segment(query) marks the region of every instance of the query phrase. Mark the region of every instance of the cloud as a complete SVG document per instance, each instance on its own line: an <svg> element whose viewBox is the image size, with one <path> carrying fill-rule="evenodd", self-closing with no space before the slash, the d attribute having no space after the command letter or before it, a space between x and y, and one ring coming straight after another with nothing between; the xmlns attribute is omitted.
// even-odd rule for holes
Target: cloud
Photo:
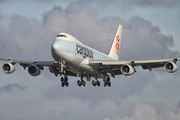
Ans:
<svg viewBox="0 0 180 120"><path fill-rule="evenodd" d="M105 118L102 120L111 120L109 118Z"/></svg>
<svg viewBox="0 0 180 120"><path fill-rule="evenodd" d="M6 0L0 0L0 2L4 2Z"/></svg>
<svg viewBox="0 0 180 120"><path fill-rule="evenodd" d="M173 36L169 35L164 35L158 26L154 26L151 22L137 16L135 16L126 21L119 17L106 17L98 19L97 11L90 6L78 3L73 3L63 10L61 7L55 7L51 10L44 12L43 22L35 19L29 19L19 15L15 14L10 18L9 28L7 30L0 27L3 30L0 33L1 40L0 38L0 56L4 56L8 58L35 60L52 60L50 49L52 42L56 35L60 32L66 32L76 37L85 44L108 54L115 33L118 25L121 24L124 26L122 37L121 47L120 52L120 60L139 60L154 59L173 58L179 56L180 53L177 51L172 51L171 48L174 44ZM144 83L144 81L141 82L142 87L149 82ZM138 77L134 76L133 79L139 79ZM130 90L130 93L137 90ZM154 79L154 76L150 77ZM132 83L136 85L136 82ZM136 88L140 90L142 89Z"/></svg>
<svg viewBox="0 0 180 120"><path fill-rule="evenodd" d="M115 4L119 6L134 6L138 5L137 6L145 7L149 6L147 7L178 7L180 5L180 1L176 0L125 0L127 1L121 0L106 0L102 2L101 0L90 0L92 1L86 0L87 1L81 0L77 0L81 2L97 3L105 5Z"/></svg>
<svg viewBox="0 0 180 120"><path fill-rule="evenodd" d="M159 102L154 102L152 106L152 104L153 103L144 102L135 102L137 103L131 102L119 101L121 104L118 103L113 100L107 100L97 101L97 102L96 106L92 107L90 103L90 101L86 101L74 98L70 99L66 99L62 98L61 100L55 101L50 101L45 99L43 100L38 100L34 101L30 100L26 101L20 100L12 100L0 99L0 107L1 105L0 114L2 119L6 119L9 120L13 118L14 119L22 120L26 118L28 120L33 119L31 118L37 119L41 119L48 120L51 118L55 119L53 120L59 120L57 119L62 118L68 120L72 119L72 118L76 120L77 119L83 118L87 120L93 120L91 119L97 120L101 119L106 120L168 120L172 119L174 120L178 120L180 116L180 109L178 109L173 105L169 103L161 102L162 106L163 104L163 109L159 108L158 103L159 105ZM8 105L9 107L6 106ZM24 106L22 107L19 106Z"/></svg>
<svg viewBox="0 0 180 120"><path fill-rule="evenodd" d="M124 26L121 45L120 54L120 60L137 60L156 59L171 58L177 57L180 53L177 51L173 51L169 48L173 47L174 43L173 37L170 35L165 35L161 32L159 27L154 25L149 21L137 16L135 16L126 21L119 17L106 17L98 19L97 11L90 6L79 3L73 3L63 10L61 7L55 7L51 10L44 12L43 21L41 21L34 19L29 19L19 15L15 14L11 16L10 20L9 28L0 33L0 47L0 56L4 56L8 58L22 59L29 60L50 60L52 59L50 50L51 44L56 36L59 32L66 32L76 37L85 44L103 52L108 53L118 25L121 24ZM141 93L144 88L155 79L154 73L143 73L143 75L137 72L136 75L129 78L117 77L116 80L123 79L133 79L133 81L119 81L122 82L114 85L115 88L119 89L119 91L113 90L116 93L121 95L122 99L126 99L128 96L136 94ZM56 99L60 99L54 88L49 88L51 92L46 92L45 96L52 97L52 96ZM97 94L94 95L95 99ZM102 89L99 93L103 91ZM103 97L101 95L101 100Z"/></svg>
<svg viewBox="0 0 180 120"><path fill-rule="evenodd" d="M135 6L142 7L161 7L168 8L179 7L180 5L180 1L178 0L125 0L127 1L121 0L102 0L104 1L100 0L68 0L64 1L63 0L59 1L65 3L70 4L74 2L75 3L79 2L77 3L89 4L93 5L95 4L99 5L100 9L101 8L108 6L115 5L119 7L131 7ZM40 4L47 4L54 3L52 2L58 3L58 0L31 0L35 3ZM11 3L14 2L22 2L22 0L12 1L8 0L4 1L6 0L0 0L1 3L5 2L9 4L11 1Z"/></svg>
<svg viewBox="0 0 180 120"><path fill-rule="evenodd" d="M50 47L53 40L53 38L49 38L50 36L50 34L45 34L48 33L48 29L44 29L44 27L38 20L34 19L32 19L30 20L22 16L20 16L16 14L15 13L12 17L11 15L9 27L10 28L6 29L1 28L3 32L0 33L1 35L1 40L0 38L1 46L0 44L2 51L1 50L2 57L8 57L3 55L8 54L15 58L17 57L22 58L22 56L23 56L30 59L29 56L36 56L33 58L38 58L39 55L45 53L46 50L48 50L48 52L46 54L47 57L50 53Z"/></svg>
<svg viewBox="0 0 180 120"><path fill-rule="evenodd" d="M0 93L5 93L3 92L10 93L15 93L22 92L27 88L16 83L13 84L11 83L5 86L0 87Z"/></svg>
<svg viewBox="0 0 180 120"><path fill-rule="evenodd" d="M175 57L179 55L179 51L173 51L169 48L173 47L174 43L173 37L170 35L165 35L161 32L159 27L155 26L149 21L137 16L135 16L126 21L119 17L106 17L98 19L97 11L90 6L84 4L78 3L71 4L64 10L60 7L55 7L51 10L44 12L43 23L41 21L34 19L29 19L19 15L15 14L11 17L9 26L8 30L1 28L0 29L2 31L0 34L1 37L0 42L1 54L8 56L6 55L11 55L13 57L30 59L32 60L37 59L39 60L43 58L46 59L51 58L50 50L51 44L56 35L60 32L66 32L71 34L76 37L85 44L108 54L115 33L118 25L121 24L124 26L123 32L122 41L120 52L120 56L121 60L125 60L129 59L134 60L141 59L158 59L162 58ZM101 47L98 46L101 45Z"/></svg>
<svg viewBox="0 0 180 120"><path fill-rule="evenodd" d="M76 84L78 78L69 78L70 85L69 88L61 88L59 78L57 78L58 80L52 76L45 79L43 75L35 78L33 80L40 80L38 81L31 81L33 77L27 76L23 73L14 74L16 82L20 75L22 74L25 79L29 80L28 82L20 79L19 81L23 81L23 85L28 85L28 91L25 87L18 84L9 84L0 88L2 94L3 93L16 91L18 92L23 91L22 95L14 96L12 100L10 96L0 96L0 115L2 119L12 119L16 120L33 119L68 119L80 119L82 118L92 120L92 119L117 120L156 119L160 120L167 119L177 119L179 116L179 108L173 104L161 102L166 101L168 97L171 97L173 101L179 101L178 97L173 97L178 94L178 87L178 82L172 79L178 79L180 76L169 75L169 77L165 76L163 72L150 72L141 70L141 68L137 68L137 73L134 75L129 77L121 76L116 76L116 78L112 80L112 88L104 88L101 80L101 87L92 87L91 82L87 82L87 86L79 88ZM117 28L120 23L124 26L122 40L120 56L120 60L133 60L156 59L176 57L179 55L179 51L172 51L174 44L173 35L166 35L162 33L160 27L153 25L153 23L138 16L135 16L126 21L119 17L104 17L99 19L97 11L89 5L80 3L72 3L67 8L55 7L50 10L44 12L42 21L36 19L28 18L15 14L9 18L8 28L0 27L0 56L29 60L47 60L52 59L50 49L53 40L59 32L66 32L76 37L85 44L106 53L108 53ZM148 101L156 101L160 100L160 102L151 103L144 101L143 103L143 97L147 92L149 97ZM150 98L153 95L159 92L158 97ZM164 90L170 91L169 94L165 94ZM167 80L171 81L171 87ZM161 82L167 85L162 86ZM48 77L50 74L48 70Z"/></svg>
<svg viewBox="0 0 180 120"><path fill-rule="evenodd" d="M121 49L123 56L128 56L128 59L158 59L158 57L162 58L166 58L175 56L179 56L179 54L177 51L173 52L169 49L174 46L174 41L172 36L170 35L166 35L162 34L159 27L157 26L151 25L153 24L149 21L147 21L140 17L138 17L136 16L129 19L125 27L124 28L122 42L122 47ZM144 51L145 49L145 53Z"/></svg>
<svg viewBox="0 0 180 120"><path fill-rule="evenodd" d="M180 100L177 105L177 108L180 108Z"/></svg>
<svg viewBox="0 0 180 120"><path fill-rule="evenodd" d="M124 26L123 33L120 57L128 59L152 59L165 58L179 55L178 51L172 52L169 47L173 47L174 43L173 37L170 35L166 35L162 34L159 27L155 26L149 21L147 21L140 17L136 16L131 18L126 22L119 17L107 17L100 19L97 18L97 14L94 9L85 5L77 4L78 3L69 5L64 11L60 7L56 7L49 11L45 12L44 16L44 25L50 27L54 31L64 31L70 33L76 37L84 43L89 45L94 48L107 53L109 52L110 46L117 28L118 24L122 24ZM100 43L102 47L98 47Z"/></svg>
<svg viewBox="0 0 180 120"><path fill-rule="evenodd" d="M94 108L90 108L90 106L89 101L84 101L77 99L73 99L75 98L71 99L63 99L56 101L50 101L46 100L34 101L10 100L12 101L8 100L0 99L0 105L2 109L0 111L1 119L5 119L9 120L13 118L14 119L22 120L26 118L28 120L32 119L32 118L36 119L40 119L49 120L49 118L53 118L55 120L59 120L57 119L61 118L69 120L73 118L73 119L86 118L89 120L94 119L102 119L104 115L105 114L96 114L99 113L99 110L102 111L104 110L104 107L107 102L103 103L101 103ZM119 107L115 104L117 106L108 106L111 108L107 108L113 111L112 112L112 114L117 113L116 109L112 109L115 107ZM104 111L106 115L110 116L109 115L111 112L107 111ZM19 107L19 106L23 106L24 107ZM7 107L7 105L9 106L11 107Z"/></svg>
<svg viewBox="0 0 180 120"><path fill-rule="evenodd" d="M156 112L155 108L152 107L145 103L139 103L141 104L136 104L134 107L134 109L131 117L126 116L122 119L118 119L121 120L145 120L143 119L150 120L156 120L157 119L156 116Z"/></svg>
<svg viewBox="0 0 180 120"><path fill-rule="evenodd" d="M172 119L174 120L178 120L180 116L180 109L175 108L175 106L171 104L167 103L163 103L164 108L159 110L159 107L157 106L159 103L153 103L156 104L156 106L152 105L151 104L147 102L142 102L144 103L137 103L133 105L132 113L129 115L127 115L118 119L119 120L142 120L146 119L147 120L168 120Z"/></svg>
<svg viewBox="0 0 180 120"><path fill-rule="evenodd" d="M133 5L145 6L143 7L148 6L153 6L157 7L157 6L172 7L176 7L180 5L180 1L176 0L170 0L172 1L166 0L137 0L133 1L131 0L127 0L125 1L121 1L122 3L126 5L126 4Z"/></svg>
<svg viewBox="0 0 180 120"><path fill-rule="evenodd" d="M180 11L178 11L177 14L178 20L180 20Z"/></svg>

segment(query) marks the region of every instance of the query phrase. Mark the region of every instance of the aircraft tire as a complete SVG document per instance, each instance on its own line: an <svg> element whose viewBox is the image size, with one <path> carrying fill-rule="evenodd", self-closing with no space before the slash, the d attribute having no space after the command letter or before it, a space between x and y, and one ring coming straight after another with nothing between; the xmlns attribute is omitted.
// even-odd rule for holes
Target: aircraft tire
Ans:
<svg viewBox="0 0 180 120"><path fill-rule="evenodd" d="M69 85L69 82L66 82L66 87L70 86Z"/></svg>
<svg viewBox="0 0 180 120"><path fill-rule="evenodd" d="M111 82L110 83L109 81L108 86L111 87Z"/></svg>
<svg viewBox="0 0 180 120"><path fill-rule="evenodd" d="M110 81L110 77L108 77L107 79L108 83Z"/></svg>
<svg viewBox="0 0 180 120"><path fill-rule="evenodd" d="M67 82L68 80L67 76L66 78L65 76L64 81Z"/></svg>
<svg viewBox="0 0 180 120"><path fill-rule="evenodd" d="M92 81L92 85L95 86L96 86L96 83L93 79Z"/></svg>
<svg viewBox="0 0 180 120"><path fill-rule="evenodd" d="M81 84L81 83L78 79L77 84L80 88Z"/></svg>
<svg viewBox="0 0 180 120"><path fill-rule="evenodd" d="M64 80L63 76L62 78L61 76L61 82L65 81Z"/></svg>
<svg viewBox="0 0 180 120"><path fill-rule="evenodd" d="M86 86L86 82L85 81L81 81L81 84L85 87Z"/></svg>
<svg viewBox="0 0 180 120"><path fill-rule="evenodd" d="M98 80L97 82L97 86L99 87L100 86L100 82Z"/></svg>
<svg viewBox="0 0 180 120"><path fill-rule="evenodd" d="M104 87L108 86L107 85L106 81L105 83L104 81Z"/></svg>
<svg viewBox="0 0 180 120"><path fill-rule="evenodd" d="M62 81L61 86L64 87L64 82L63 83Z"/></svg>

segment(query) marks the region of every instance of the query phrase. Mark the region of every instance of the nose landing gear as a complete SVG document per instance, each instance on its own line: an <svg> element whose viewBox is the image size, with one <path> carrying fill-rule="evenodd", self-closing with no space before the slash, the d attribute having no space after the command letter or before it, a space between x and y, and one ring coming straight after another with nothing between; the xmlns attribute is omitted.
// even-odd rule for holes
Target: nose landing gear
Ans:
<svg viewBox="0 0 180 120"><path fill-rule="evenodd" d="M64 77L61 77L61 86L64 87L64 86L68 87L69 85L68 78L66 72L68 71L64 70L63 69L64 75Z"/></svg>

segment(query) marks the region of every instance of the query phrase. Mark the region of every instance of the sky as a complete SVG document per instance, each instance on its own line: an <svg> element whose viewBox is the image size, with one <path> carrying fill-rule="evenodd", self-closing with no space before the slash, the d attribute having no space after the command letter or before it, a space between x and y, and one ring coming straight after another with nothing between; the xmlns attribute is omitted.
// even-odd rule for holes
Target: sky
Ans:
<svg viewBox="0 0 180 120"><path fill-rule="evenodd" d="M15 0L0 0L0 58L11 58L20 60L45 61L53 60L50 49L53 41L58 33L63 32L69 33L77 38L83 43L89 46L107 54L109 50L116 31L119 24L123 25L122 39L120 53L120 60L134 60L163 59L180 57L180 36L179 32L180 24L180 0L125 0L76 0ZM50 119L57 120L61 119L66 120L77 120L81 119L88 120L163 120L179 120L180 116L180 97L179 93L180 89L180 71L171 74L165 71L164 68L153 69L153 71L144 70L140 67L135 68L137 72L133 75L127 77L123 75L116 76L116 78L111 78L112 87L93 87L90 82L86 82L86 87L78 87L77 84L78 77L69 77L69 87L61 88L60 77L56 77L46 68L39 76L35 77L30 76L27 71L23 69L20 65L15 64L16 72L7 75L1 69L0 74L0 120L48 120ZM0 64L2 65L7 62L1 61ZM176 65L180 66L179 61Z"/></svg>

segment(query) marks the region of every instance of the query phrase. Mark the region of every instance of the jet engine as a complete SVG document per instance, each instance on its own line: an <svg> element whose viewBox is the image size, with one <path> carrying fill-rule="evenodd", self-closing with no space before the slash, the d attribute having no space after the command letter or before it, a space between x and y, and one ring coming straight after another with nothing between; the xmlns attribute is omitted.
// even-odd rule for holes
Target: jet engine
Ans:
<svg viewBox="0 0 180 120"><path fill-rule="evenodd" d="M40 70L37 66L33 65L31 65L30 67L29 65L28 71L31 76L36 76L40 75L41 71Z"/></svg>
<svg viewBox="0 0 180 120"><path fill-rule="evenodd" d="M131 66L127 64L124 65L120 67L122 68L120 69L122 73L126 76L129 76L134 74L135 72L134 68Z"/></svg>
<svg viewBox="0 0 180 120"><path fill-rule="evenodd" d="M178 70L178 66L173 62L167 62L164 66L165 70L170 73L173 73L177 71Z"/></svg>
<svg viewBox="0 0 180 120"><path fill-rule="evenodd" d="M7 74L10 74L14 72L15 70L15 69L14 65L10 63L7 63L2 66L3 71Z"/></svg>

